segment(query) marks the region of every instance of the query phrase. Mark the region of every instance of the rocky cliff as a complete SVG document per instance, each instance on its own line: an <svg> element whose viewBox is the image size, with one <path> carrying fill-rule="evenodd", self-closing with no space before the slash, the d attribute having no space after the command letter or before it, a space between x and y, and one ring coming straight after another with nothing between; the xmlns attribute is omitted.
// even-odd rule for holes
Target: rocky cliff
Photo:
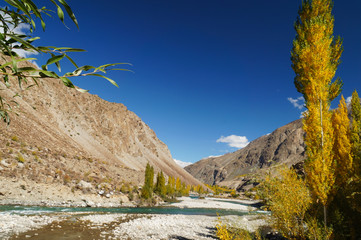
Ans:
<svg viewBox="0 0 361 240"><path fill-rule="evenodd" d="M67 88L58 80L44 79L37 86L21 91L21 97L13 97L18 89L15 81L12 88L6 89L2 82L0 88L5 90L1 92L1 96L9 101L14 100L18 102L19 106L11 116L11 123L8 127L4 123L0 124L1 157L0 176L9 179L29 181L48 184L59 183L74 188L82 180L96 186L100 184L108 184L109 188L119 187L123 184L136 185L142 184L144 176L144 170L147 162L154 166L156 172L161 170L168 176L180 177L186 183L196 185L201 183L175 163L166 145L158 139L155 133L134 113L128 110L123 104L107 102L95 95L87 93L81 93L73 89ZM31 63L21 63L26 66Z"/></svg>
<svg viewBox="0 0 361 240"><path fill-rule="evenodd" d="M249 175L254 174L261 173L263 169L266 169L276 164L283 163L289 165L293 165L303 161L305 157L305 147L303 139L302 120L299 119L284 126L267 135L261 137L251 142L246 147L235 152L218 157L214 157L203 159L185 168L188 172L201 181L208 184L213 184L222 185L235 188L241 188L246 185L249 180Z"/></svg>

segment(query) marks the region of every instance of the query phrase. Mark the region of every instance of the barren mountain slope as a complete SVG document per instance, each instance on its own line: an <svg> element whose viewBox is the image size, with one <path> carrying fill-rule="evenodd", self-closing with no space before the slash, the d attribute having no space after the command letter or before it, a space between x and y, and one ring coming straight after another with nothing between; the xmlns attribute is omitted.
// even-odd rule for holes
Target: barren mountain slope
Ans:
<svg viewBox="0 0 361 240"><path fill-rule="evenodd" d="M247 179L245 175L259 172L260 169L264 169L277 163L284 163L288 165L296 164L304 159L304 148L302 124L302 120L299 119L284 126L267 135L261 137L253 141L246 147L235 152L218 157L214 157L203 159L193 164L186 167L185 169L195 177L205 183L210 184L215 184L228 186L236 188L243 184Z"/></svg>
<svg viewBox="0 0 361 240"><path fill-rule="evenodd" d="M16 111L19 115L12 114L11 124L7 127L4 123L0 125L1 157L0 176L16 179L22 178L41 183L63 183L71 187L81 180L85 180L95 185L102 183L111 185L113 187L119 186L122 182L134 185L142 184L144 176L144 170L147 162L154 166L156 172L162 170L168 176L180 177L186 183L196 185L201 183L175 163L166 145L158 139L155 133L135 114L119 103L111 103L89 93L80 93L73 89L67 88L58 80L45 79L40 82L39 87L33 87L28 90L21 92L21 97L13 97L16 83L13 84L13 88L1 92L1 96L8 100L16 100L20 106ZM1 81L1 89L5 88ZM21 63L26 66L31 63Z"/></svg>

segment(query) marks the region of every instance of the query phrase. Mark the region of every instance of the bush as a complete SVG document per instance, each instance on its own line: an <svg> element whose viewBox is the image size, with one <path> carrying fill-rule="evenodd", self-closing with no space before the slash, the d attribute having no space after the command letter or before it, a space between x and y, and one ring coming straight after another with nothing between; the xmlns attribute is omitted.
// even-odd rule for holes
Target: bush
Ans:
<svg viewBox="0 0 361 240"><path fill-rule="evenodd" d="M289 169L287 166L282 166L279 170L279 177L268 175L260 187L260 196L264 198L267 206L272 212L273 226L281 232L285 237L292 239L305 239L304 221L306 212L310 206L311 202L311 197L308 188L307 188L304 180L298 177L294 170Z"/></svg>
<svg viewBox="0 0 361 240"><path fill-rule="evenodd" d="M20 140L19 139L15 134L14 136L12 136L11 140L16 142Z"/></svg>
<svg viewBox="0 0 361 240"><path fill-rule="evenodd" d="M16 159L18 162L23 163L25 162L25 160L21 153L19 153Z"/></svg>

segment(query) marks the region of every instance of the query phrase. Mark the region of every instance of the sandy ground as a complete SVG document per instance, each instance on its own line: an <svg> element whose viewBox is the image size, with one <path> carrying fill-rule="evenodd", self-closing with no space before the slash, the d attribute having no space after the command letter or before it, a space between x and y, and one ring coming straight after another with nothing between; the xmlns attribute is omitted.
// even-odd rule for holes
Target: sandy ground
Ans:
<svg viewBox="0 0 361 240"><path fill-rule="evenodd" d="M31 239L40 240L51 239L55 240L66 239L133 239L137 240L156 239L195 239L203 240L216 239L215 232L215 227L219 218L213 216L195 215L128 214L105 214L83 213L54 213L46 215L18 215L0 212L0 239ZM207 199L201 200L186 198L181 198L182 202L170 205L173 206L196 208L200 207L209 208L248 210L247 206L216 201L216 199ZM259 227L267 224L267 217L257 215L235 216L231 215L222 217L222 222L226 224L235 226L253 231Z"/></svg>

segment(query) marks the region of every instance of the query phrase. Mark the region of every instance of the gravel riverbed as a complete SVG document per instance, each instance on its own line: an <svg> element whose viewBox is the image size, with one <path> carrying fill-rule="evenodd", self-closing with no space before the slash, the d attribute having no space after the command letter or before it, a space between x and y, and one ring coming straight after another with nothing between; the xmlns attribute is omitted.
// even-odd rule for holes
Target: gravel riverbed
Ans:
<svg viewBox="0 0 361 240"><path fill-rule="evenodd" d="M55 240L66 239L132 239L136 240L157 239L198 239L196 240L216 239L215 228L218 220L217 216L195 215L169 214L130 214L114 213L72 212L43 213L40 215L29 215L13 214L6 212L0 212L0 239L31 239L40 240L51 239ZM205 199L205 200L186 198L181 198L181 203L171 204L172 207L188 208L197 207L227 209L237 209L242 211L254 209L241 204L224 202L220 202L215 199ZM222 216L222 222L231 225L253 231L262 226L267 225L267 216L253 215L238 216L234 215Z"/></svg>

